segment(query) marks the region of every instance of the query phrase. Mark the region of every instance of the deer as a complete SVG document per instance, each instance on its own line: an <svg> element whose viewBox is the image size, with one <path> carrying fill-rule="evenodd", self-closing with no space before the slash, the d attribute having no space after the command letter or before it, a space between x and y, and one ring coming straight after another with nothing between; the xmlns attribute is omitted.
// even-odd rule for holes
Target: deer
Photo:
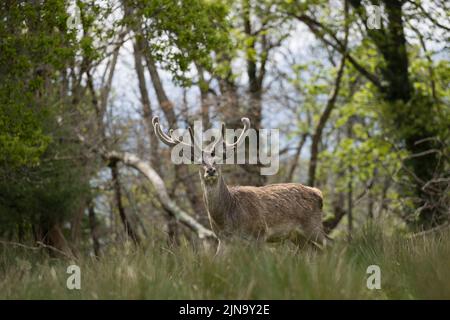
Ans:
<svg viewBox="0 0 450 320"><path fill-rule="evenodd" d="M255 240L266 242L277 242L289 240L298 246L303 248L307 243L319 248L323 246L327 238L322 225L322 212L323 200L322 193L319 189L303 185L299 183L278 183L258 187L252 186L228 186L223 176L219 159L226 157L229 151L234 151L244 142L246 133L250 127L250 121L247 117L240 119L244 126L242 131L235 142L229 143L225 141L225 124L222 124L222 135L211 147L203 149L199 145L191 127L188 127L190 142L186 142L173 135L173 129L166 134L160 125L158 117L153 117L152 122L156 136L165 144L172 148L179 144L192 149L191 160L194 160L194 154L199 154L199 172L202 188L204 201L211 228L219 240L218 253L221 242L237 237L242 239ZM216 154L216 147L222 143L222 155Z"/></svg>

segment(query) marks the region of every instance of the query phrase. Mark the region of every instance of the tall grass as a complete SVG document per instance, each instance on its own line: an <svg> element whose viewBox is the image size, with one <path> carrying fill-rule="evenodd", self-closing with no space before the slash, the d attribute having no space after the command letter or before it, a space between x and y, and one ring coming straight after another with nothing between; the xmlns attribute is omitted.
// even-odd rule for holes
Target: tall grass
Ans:
<svg viewBox="0 0 450 320"><path fill-rule="evenodd" d="M5 299L301 299L450 299L450 232L410 240L400 236L385 236L377 226L368 225L349 242L337 241L323 252L306 251L298 253L291 245L266 246L237 243L229 246L223 255L216 257L205 252L199 252L186 243L172 248L154 243L137 250L125 245L111 248L98 260L86 255L75 261L51 258L42 253L18 248L0 247L0 298ZM382 290L369 290L366 285L367 277L366 270L369 265L377 265L381 267ZM67 275L66 270L69 264L77 264L81 269L81 290L68 290L66 286Z"/></svg>

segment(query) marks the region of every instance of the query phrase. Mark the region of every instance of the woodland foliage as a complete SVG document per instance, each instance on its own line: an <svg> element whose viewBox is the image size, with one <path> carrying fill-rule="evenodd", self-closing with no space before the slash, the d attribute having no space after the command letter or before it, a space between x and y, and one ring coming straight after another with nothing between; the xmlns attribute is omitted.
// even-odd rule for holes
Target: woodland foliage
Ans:
<svg viewBox="0 0 450 320"><path fill-rule="evenodd" d="M198 234L209 238L209 227L196 168L170 163L170 151L158 143L150 120L157 114L169 128L186 127L199 118L207 128L222 121L232 128L238 127L241 116L249 117L254 128L279 128L281 133L281 166L277 176L260 177L258 166L230 166L223 169L230 184L255 185L282 182L293 182L313 185L324 191L325 230L338 238L350 235L368 222L377 219L387 221L387 229L408 233L445 226L449 219L449 142L450 114L449 101L448 4L444 1L379 1L383 12L380 30L367 26L367 1L197 0L176 1L168 0L76 1L71 4L61 0L31 1L4 0L0 5L0 238L35 245L41 243L71 255L89 252L99 255L110 246L131 238L137 244L154 236L154 225L172 245L186 240L195 244ZM80 8L76 28L67 27L73 4ZM134 155L134 165L124 159L124 151ZM142 170L139 160L155 171Z"/></svg>

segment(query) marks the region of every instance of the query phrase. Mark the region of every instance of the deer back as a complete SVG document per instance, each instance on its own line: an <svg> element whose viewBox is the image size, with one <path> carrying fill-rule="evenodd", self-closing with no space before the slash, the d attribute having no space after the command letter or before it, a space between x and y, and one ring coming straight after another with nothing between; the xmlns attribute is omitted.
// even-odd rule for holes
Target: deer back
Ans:
<svg viewBox="0 0 450 320"><path fill-rule="evenodd" d="M276 184L259 187L244 186L230 187L229 190L233 203L229 210L223 227L228 231L235 233L238 229L240 233L258 237L262 236L266 236L271 233L289 233L292 229L301 228L307 235L322 226L322 194L318 189L305 186L300 184L289 183L287 184Z"/></svg>

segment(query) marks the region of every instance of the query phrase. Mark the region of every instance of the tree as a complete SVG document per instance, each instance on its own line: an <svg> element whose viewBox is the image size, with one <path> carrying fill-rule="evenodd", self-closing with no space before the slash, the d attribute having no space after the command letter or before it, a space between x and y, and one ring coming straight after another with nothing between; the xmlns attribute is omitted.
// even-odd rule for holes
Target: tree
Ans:
<svg viewBox="0 0 450 320"><path fill-rule="evenodd" d="M436 178L436 172L442 172L445 165L438 153L443 152L442 144L435 141L443 141L448 134L448 117L442 118L443 105L432 98L428 93L416 89L410 73L411 57L405 34L405 28L403 20L407 17L404 12L405 1L381 1L387 18L380 29L371 29L367 24L367 17L364 2L356 0L349 1L354 13L348 18L351 23L357 25L363 38L362 42L366 48L373 45L381 55L374 69L370 68L360 61L347 49L337 30L330 24L317 18L318 14L314 9L314 4L297 3L293 6L285 6L288 14L304 24L325 44L333 49L345 54L350 65L369 81L378 92L377 99L382 102L380 108L382 118L387 134L394 139L397 144L405 148L411 155L405 162L403 174L411 181L412 188L403 188L403 193L408 196L413 195L415 206L419 212L417 223L422 227L429 227L441 223L448 218L444 208L439 206L435 200L436 194L432 195L424 189L425 184ZM445 185L440 185L441 195L445 189ZM430 123L429 119L435 120Z"/></svg>

